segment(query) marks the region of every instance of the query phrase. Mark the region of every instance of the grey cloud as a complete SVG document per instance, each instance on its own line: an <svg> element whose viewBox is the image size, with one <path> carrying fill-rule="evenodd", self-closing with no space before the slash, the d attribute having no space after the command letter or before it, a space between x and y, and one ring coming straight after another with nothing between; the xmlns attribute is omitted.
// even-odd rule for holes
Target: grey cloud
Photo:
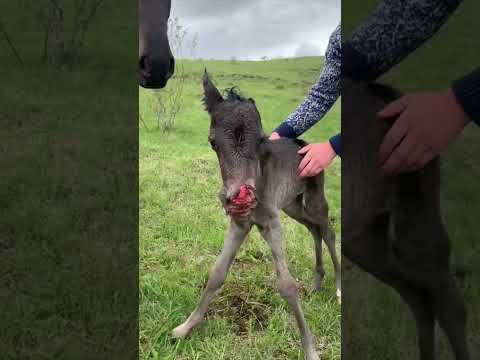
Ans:
<svg viewBox="0 0 480 360"><path fill-rule="evenodd" d="M322 53L319 47L313 44L309 43L302 43L297 49L294 54L295 57L310 56L317 56L321 54Z"/></svg>
<svg viewBox="0 0 480 360"><path fill-rule="evenodd" d="M329 36L340 20L340 0L305 0L289 1L285 0L231 1L207 0L200 1L174 0L172 12L172 16L178 17L181 23L188 28L187 48L193 34L198 33L199 44L195 55L198 57L228 59L234 56L239 59L258 59L263 56L274 57L293 57L302 44L309 44L319 49L322 53L326 47ZM186 57L190 56L190 51L182 51Z"/></svg>
<svg viewBox="0 0 480 360"><path fill-rule="evenodd" d="M251 5L260 2L256 0L230 1L226 0L176 0L178 1L173 0L173 12L185 17L201 18L199 17L207 18L221 16L227 16L241 9L251 6Z"/></svg>

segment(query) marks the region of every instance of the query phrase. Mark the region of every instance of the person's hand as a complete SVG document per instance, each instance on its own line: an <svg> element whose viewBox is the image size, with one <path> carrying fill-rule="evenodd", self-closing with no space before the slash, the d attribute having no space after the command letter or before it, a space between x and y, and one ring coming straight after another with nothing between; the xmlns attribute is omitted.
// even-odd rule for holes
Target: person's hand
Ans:
<svg viewBox="0 0 480 360"><path fill-rule="evenodd" d="M387 133L380 147L379 159L382 171L386 174L391 174L414 171L420 169L447 147L461 132L469 120L458 102L452 90L441 92L418 93L404 96L391 103L378 113L380 119L387 120L399 116Z"/></svg>
<svg viewBox="0 0 480 360"><path fill-rule="evenodd" d="M297 152L302 155L305 154L302 160L299 165L298 169L300 177L310 177L315 176L328 167L336 155L334 150L329 142L324 143L310 144L304 147Z"/></svg>
<svg viewBox="0 0 480 360"><path fill-rule="evenodd" d="M272 140L277 140L281 138L280 136L277 132L273 132L270 136L269 139Z"/></svg>

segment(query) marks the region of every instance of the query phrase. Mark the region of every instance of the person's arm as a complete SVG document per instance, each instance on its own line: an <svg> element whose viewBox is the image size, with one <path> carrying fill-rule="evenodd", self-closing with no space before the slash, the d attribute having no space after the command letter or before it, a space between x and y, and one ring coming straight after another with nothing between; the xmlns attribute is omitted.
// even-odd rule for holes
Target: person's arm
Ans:
<svg viewBox="0 0 480 360"><path fill-rule="evenodd" d="M401 61L427 40L433 36L446 21L456 9L462 0L401 0L384 0L359 27L355 29L351 37L342 46L343 53L342 76L363 81L372 81L379 77Z"/></svg>
<svg viewBox="0 0 480 360"><path fill-rule="evenodd" d="M480 67L475 70L469 74L459 79L453 83L452 88L453 92L456 96L457 100L470 120L474 121L478 125L480 126Z"/></svg>
<svg viewBox="0 0 480 360"><path fill-rule="evenodd" d="M413 171L422 167L447 147L461 132L470 119L480 126L480 67L474 71L453 83L452 87L446 91L412 94L401 98L389 104L379 115L384 118L399 117L385 137L380 148L380 162L385 173L393 173Z"/></svg>
<svg viewBox="0 0 480 360"><path fill-rule="evenodd" d="M312 88L306 98L288 118L274 131L281 137L295 138L299 136L323 118L324 116L331 108L340 95L341 87L340 81L341 73L341 27L339 24L330 37L329 44L326 51L324 67L317 82Z"/></svg>
<svg viewBox="0 0 480 360"><path fill-rule="evenodd" d="M480 123L480 107L477 103L480 95L480 69L453 83L453 87L443 91L428 92L405 95L389 104L379 113L380 117L386 119L397 118L383 140L379 150L381 168L387 174L417 171L438 155L451 143L456 139L470 120Z"/></svg>
<svg viewBox="0 0 480 360"><path fill-rule="evenodd" d="M456 94L451 90L406 95L386 106L379 114L380 118L388 119L397 118L383 140L379 151L381 168L387 174L415 171L422 167L441 152L462 130L468 120L466 113L468 106L475 112L475 104L471 100L471 94L477 92L475 84L468 80L466 85L457 85ZM437 32L461 3L461 0L384 0L354 32L351 38L342 45L343 51L342 76L363 81L372 81L379 77L401 61ZM465 104L461 104L463 96Z"/></svg>
<svg viewBox="0 0 480 360"><path fill-rule="evenodd" d="M331 137L329 141L324 143L309 144L298 151L298 153L304 156L298 167L300 177L308 177L316 175L328 167L336 156L341 156L341 134L336 135Z"/></svg>
<svg viewBox="0 0 480 360"><path fill-rule="evenodd" d="M336 155L340 156L341 158L342 146L341 139L341 135L340 133L334 136L329 139L329 142Z"/></svg>

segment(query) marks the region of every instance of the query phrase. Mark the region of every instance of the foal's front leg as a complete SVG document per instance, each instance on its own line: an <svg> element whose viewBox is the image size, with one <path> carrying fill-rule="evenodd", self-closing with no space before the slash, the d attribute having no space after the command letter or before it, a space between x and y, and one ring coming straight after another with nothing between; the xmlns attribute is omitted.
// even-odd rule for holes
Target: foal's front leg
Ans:
<svg viewBox="0 0 480 360"><path fill-rule="evenodd" d="M258 227L262 236L271 247L274 262L276 269L278 280L278 288L281 295L289 304L294 313L300 331L302 346L307 360L319 360L315 346L315 340L305 320L299 301L299 297L297 285L290 273L284 255L284 244L279 216L277 216L267 224Z"/></svg>
<svg viewBox="0 0 480 360"><path fill-rule="evenodd" d="M183 338L187 336L193 328L199 325L203 319L209 305L216 293L222 285L227 275L229 269L234 259L237 252L251 228L251 224L246 222L237 222L231 219L230 227L224 242L224 246L211 272L206 286L201 297L198 305L185 322L174 329L172 333L172 338Z"/></svg>

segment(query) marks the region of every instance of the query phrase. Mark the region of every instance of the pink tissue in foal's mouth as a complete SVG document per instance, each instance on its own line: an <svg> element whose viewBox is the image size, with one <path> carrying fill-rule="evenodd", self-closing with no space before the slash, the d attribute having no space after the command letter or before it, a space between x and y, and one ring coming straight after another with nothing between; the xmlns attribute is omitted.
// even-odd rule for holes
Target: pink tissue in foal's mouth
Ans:
<svg viewBox="0 0 480 360"><path fill-rule="evenodd" d="M254 200L254 196L253 191L250 187L246 185L242 185L239 192L237 196L232 200L233 204L238 205L248 204L252 202Z"/></svg>
<svg viewBox="0 0 480 360"><path fill-rule="evenodd" d="M253 191L253 187L246 185L242 185L237 196L232 199L232 205L229 207L228 212L231 215L244 215L242 216L248 215L250 209L255 207L256 203L255 196Z"/></svg>

